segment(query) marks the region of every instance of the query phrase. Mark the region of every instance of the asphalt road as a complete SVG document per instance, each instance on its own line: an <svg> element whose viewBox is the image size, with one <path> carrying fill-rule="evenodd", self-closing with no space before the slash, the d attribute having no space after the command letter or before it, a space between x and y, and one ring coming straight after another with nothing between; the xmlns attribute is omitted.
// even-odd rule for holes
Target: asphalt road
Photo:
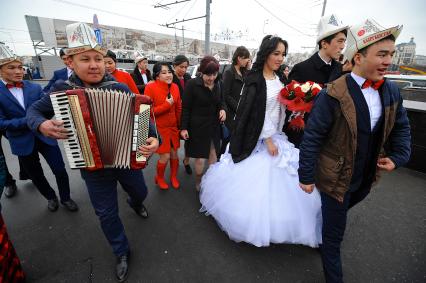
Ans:
<svg viewBox="0 0 426 283"><path fill-rule="evenodd" d="M199 213L200 204L194 188L194 180L180 168L181 190L160 191L154 184L155 164L157 158L153 158L150 165L144 172L150 192L145 203L150 213L149 219L141 219L127 205L125 192L119 188L120 213L132 248L131 270L128 282L324 282L322 272L320 256L317 250L306 247L293 245L273 245L267 248L258 248L242 243L238 244L228 239L212 218ZM19 193L12 199L2 198L3 213L9 233L28 277L28 282L115 282L115 259L101 229L89 200L87 192L78 170L69 171L73 199L81 206L78 213L67 212L62 206L55 214L47 210L47 203L29 181L18 181ZM364 201L350 211L346 234L342 249L345 282L426 282L425 258L426 220L426 175L403 168L383 177L381 182ZM11 173L18 177L17 158L11 155L8 142L3 139L3 147ZM46 177L53 186L57 187L52 174L43 159Z"/></svg>

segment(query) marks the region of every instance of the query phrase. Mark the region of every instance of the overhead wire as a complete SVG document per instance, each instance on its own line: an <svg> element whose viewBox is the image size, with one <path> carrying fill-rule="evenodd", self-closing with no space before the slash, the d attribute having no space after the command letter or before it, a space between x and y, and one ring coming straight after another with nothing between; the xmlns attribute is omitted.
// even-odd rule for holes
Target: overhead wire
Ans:
<svg viewBox="0 0 426 283"><path fill-rule="evenodd" d="M198 0L194 0L192 5L191 6L187 11L183 17L184 18L185 18L195 5Z"/></svg>
<svg viewBox="0 0 426 283"><path fill-rule="evenodd" d="M140 19L139 17L135 17L119 13L106 10L98 7L94 7L82 4L76 3L70 1L64 0L52 0L54 1L70 5L84 8L106 13L122 17L125 17L134 20L147 23L158 26L160 24L151 21Z"/></svg>
<svg viewBox="0 0 426 283"><path fill-rule="evenodd" d="M306 18L300 13L293 12L291 9L285 8L281 6L272 0L267 1L274 5L282 11L282 12L287 13L297 18L298 19L302 20L306 23L299 23L302 24L312 24L311 19L308 19ZM313 2L309 4L310 5L314 3ZM305 5L303 6L304 8L305 6ZM323 0L319 0L321 1Z"/></svg>
<svg viewBox="0 0 426 283"><path fill-rule="evenodd" d="M294 30L303 35L311 37L312 35L306 33L291 25L282 20L281 18L276 15L262 4L257 0L252 0L255 2L260 6L267 12L276 19L288 27Z"/></svg>
<svg viewBox="0 0 426 283"><path fill-rule="evenodd" d="M185 3L178 11L178 12L175 13L174 16L170 17L168 20L168 22L174 18L176 18L177 15L192 1L189 1Z"/></svg>
<svg viewBox="0 0 426 283"><path fill-rule="evenodd" d="M163 27L159 24L151 21L145 20L140 19L140 18L127 15L115 12L110 11L96 7L94 7L82 4L76 3L70 2L72 1L62 0L52 0L54 1L70 5L84 8L102 12L110 14L121 17L125 17L125 18L134 20L147 23L164 28L166 28L167 27ZM199 34L201 32L188 29L186 30L192 32Z"/></svg>

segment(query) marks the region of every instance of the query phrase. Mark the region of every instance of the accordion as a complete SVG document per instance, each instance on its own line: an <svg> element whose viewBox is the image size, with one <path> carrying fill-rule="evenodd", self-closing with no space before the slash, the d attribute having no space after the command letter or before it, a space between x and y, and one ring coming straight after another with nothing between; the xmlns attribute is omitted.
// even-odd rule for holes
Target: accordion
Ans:
<svg viewBox="0 0 426 283"><path fill-rule="evenodd" d="M148 159L138 152L138 147L145 144L148 137L151 109L151 99L147 96L113 90L85 88L87 89L76 89L53 93L50 96L56 119L64 121L64 126L68 131L68 139L64 140L64 149L71 169L84 168L91 171L106 168L143 169L146 165Z"/></svg>

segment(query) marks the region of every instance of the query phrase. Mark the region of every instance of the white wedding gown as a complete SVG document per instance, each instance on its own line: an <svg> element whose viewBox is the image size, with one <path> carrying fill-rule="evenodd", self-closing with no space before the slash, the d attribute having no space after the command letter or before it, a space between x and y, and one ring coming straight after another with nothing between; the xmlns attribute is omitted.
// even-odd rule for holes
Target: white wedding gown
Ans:
<svg viewBox="0 0 426 283"><path fill-rule="evenodd" d="M299 152L281 131L284 112L277 99L278 94L283 86L277 77L275 80L267 80L267 99L264 125L256 147L248 158L235 164L227 150L218 163L211 165L202 179L201 185L200 200L202 205L200 212L213 216L222 230L226 232L231 239L237 242L243 241L258 246L267 246L271 243L282 243L301 244L316 248L321 242L321 227L322 223L320 195L316 189L310 195L300 189L297 175ZM268 153L266 145L262 140L270 136L278 149L278 156L273 157Z"/></svg>

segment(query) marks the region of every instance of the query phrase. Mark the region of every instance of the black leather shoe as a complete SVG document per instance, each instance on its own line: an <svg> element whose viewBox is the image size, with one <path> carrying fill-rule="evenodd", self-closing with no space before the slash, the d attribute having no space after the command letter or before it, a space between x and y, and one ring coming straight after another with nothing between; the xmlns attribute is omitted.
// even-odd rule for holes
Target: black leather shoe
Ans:
<svg viewBox="0 0 426 283"><path fill-rule="evenodd" d="M190 165L191 164L186 164L183 162L184 167L187 174L190 175L192 174L192 169Z"/></svg>
<svg viewBox="0 0 426 283"><path fill-rule="evenodd" d="M22 180L29 180L30 178L26 172L24 171L20 171L19 174L19 179Z"/></svg>
<svg viewBox="0 0 426 283"><path fill-rule="evenodd" d="M17 190L17 187L15 183L11 184L13 185L5 186L4 189L4 193L7 198L11 198L12 197L16 194Z"/></svg>
<svg viewBox="0 0 426 283"><path fill-rule="evenodd" d="M78 211L79 209L77 204L71 199L67 200L69 201L61 201L61 204L66 207L66 209L72 212Z"/></svg>
<svg viewBox="0 0 426 283"><path fill-rule="evenodd" d="M128 255L125 255L117 257L116 273L116 277L118 281L119 282L123 282L127 280L129 268L130 257L130 253L126 254Z"/></svg>
<svg viewBox="0 0 426 283"><path fill-rule="evenodd" d="M129 205L135 212L137 214L143 218L148 218L148 212L145 206L142 204L138 206L136 206L132 205L130 200L128 197L127 201Z"/></svg>
<svg viewBox="0 0 426 283"><path fill-rule="evenodd" d="M142 204L140 207L136 208L134 208L135 212L143 218L148 218L149 216L148 212L145 206Z"/></svg>
<svg viewBox="0 0 426 283"><path fill-rule="evenodd" d="M52 212L54 212L58 210L59 204L58 199L55 198L55 199L48 200L48 209Z"/></svg>

